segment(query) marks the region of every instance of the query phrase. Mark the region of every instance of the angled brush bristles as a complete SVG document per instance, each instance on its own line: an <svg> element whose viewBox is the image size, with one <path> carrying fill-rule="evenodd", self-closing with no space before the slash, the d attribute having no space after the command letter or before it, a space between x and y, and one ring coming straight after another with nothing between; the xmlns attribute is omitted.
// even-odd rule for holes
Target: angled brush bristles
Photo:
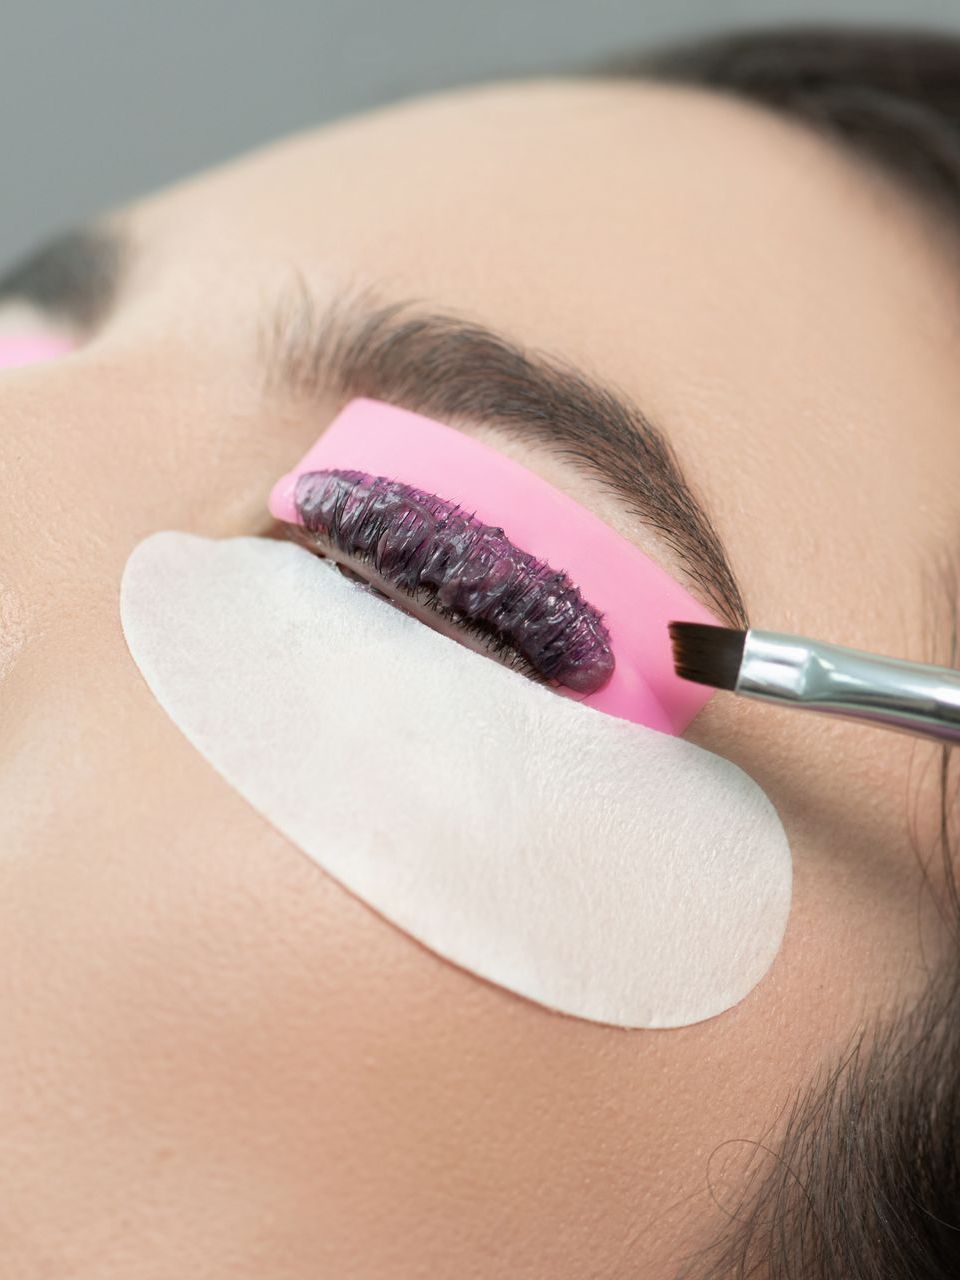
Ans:
<svg viewBox="0 0 960 1280"><path fill-rule="evenodd" d="M747 631L697 623L670 622L669 626L675 670L682 678L719 689L734 690L738 679Z"/></svg>

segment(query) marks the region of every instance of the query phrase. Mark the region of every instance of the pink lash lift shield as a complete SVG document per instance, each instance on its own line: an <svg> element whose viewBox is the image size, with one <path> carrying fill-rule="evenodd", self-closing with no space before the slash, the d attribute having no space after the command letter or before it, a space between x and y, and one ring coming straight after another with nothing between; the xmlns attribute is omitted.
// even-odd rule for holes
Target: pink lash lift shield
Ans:
<svg viewBox="0 0 960 1280"><path fill-rule="evenodd" d="M615 661L613 672L600 688L586 696L556 685L554 691L607 713L670 734L680 734L714 692L708 688L682 680L675 674L667 625L670 620L717 623L717 619L658 564L587 509L530 470L490 446L440 422L382 401L359 397L349 402L292 471L280 478L270 494L269 507L274 518L290 523L303 523L293 498L297 479L306 472L328 469L355 470L404 482L472 511L479 520L501 529L516 546L568 575L588 602L602 613Z"/></svg>

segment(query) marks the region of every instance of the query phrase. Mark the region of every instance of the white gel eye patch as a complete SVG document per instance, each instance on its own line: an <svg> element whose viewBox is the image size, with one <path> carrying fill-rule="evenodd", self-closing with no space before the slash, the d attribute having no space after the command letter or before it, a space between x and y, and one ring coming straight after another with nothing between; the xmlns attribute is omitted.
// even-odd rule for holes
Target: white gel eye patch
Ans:
<svg viewBox="0 0 960 1280"><path fill-rule="evenodd" d="M742 999L765 974L782 942L791 896L791 855L779 817L761 789L735 765L693 744L568 700L450 639L360 588L298 545L254 537L213 540L177 532L160 532L140 543L128 560L121 588L121 619L129 649L158 702L195 747L265 817L339 882L434 952L494 983L564 1014L627 1027L674 1027L710 1018Z"/></svg>

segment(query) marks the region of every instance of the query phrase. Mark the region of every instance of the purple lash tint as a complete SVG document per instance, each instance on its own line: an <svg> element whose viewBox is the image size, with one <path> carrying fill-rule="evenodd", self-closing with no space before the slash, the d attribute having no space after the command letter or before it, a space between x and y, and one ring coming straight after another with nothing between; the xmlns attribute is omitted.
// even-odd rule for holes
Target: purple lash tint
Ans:
<svg viewBox="0 0 960 1280"><path fill-rule="evenodd" d="M615 661L601 613L588 603L568 577L515 546L500 528L486 525L456 504L404 483L359 471L332 469L302 473L297 479L294 500L306 531L326 536L335 547L370 563L387 581L410 593L427 585L444 608L487 627L514 646L540 675L579 692L593 693L611 676Z"/></svg>

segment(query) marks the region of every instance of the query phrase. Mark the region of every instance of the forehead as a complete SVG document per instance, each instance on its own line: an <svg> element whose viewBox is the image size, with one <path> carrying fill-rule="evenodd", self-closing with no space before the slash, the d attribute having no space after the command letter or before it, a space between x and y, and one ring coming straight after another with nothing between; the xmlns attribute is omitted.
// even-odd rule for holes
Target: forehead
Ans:
<svg viewBox="0 0 960 1280"><path fill-rule="evenodd" d="M601 299L648 332L667 327L679 310L688 327L696 304L720 318L722 301L760 303L771 285L791 286L790 311L807 296L868 284L879 262L891 286L925 292L916 276L925 238L918 210L896 187L797 123L726 95L640 82L543 81L482 87L414 99L297 135L154 195L137 206L143 225L215 258L252 250L319 269L388 270L397 286L441 293L454 285L462 306L504 310L530 326L531 336L612 356L609 333L597 334L595 304ZM927 256L934 273L942 269L938 245ZM565 305L548 316L542 304L560 297ZM618 347L636 360L636 344L625 342Z"/></svg>
<svg viewBox="0 0 960 1280"><path fill-rule="evenodd" d="M918 210L891 182L853 162L826 140L756 107L704 92L639 83L557 80L492 86L414 100L296 137L154 197L136 208L143 236L156 242L158 264L191 280L198 296L240 262L266 273L295 265L316 279L358 278L486 320L531 345L568 357L623 390L664 425L709 502L747 587L749 606L782 628L810 629L870 580L884 581L907 540L925 545L947 537L949 504L940 501L945 449L953 466L960 458L952 425L960 381L952 345L954 293L944 268L944 248ZM783 568L765 531L776 528L784 546L827 555L840 536L847 553L832 558L830 582L796 573L786 599Z"/></svg>

